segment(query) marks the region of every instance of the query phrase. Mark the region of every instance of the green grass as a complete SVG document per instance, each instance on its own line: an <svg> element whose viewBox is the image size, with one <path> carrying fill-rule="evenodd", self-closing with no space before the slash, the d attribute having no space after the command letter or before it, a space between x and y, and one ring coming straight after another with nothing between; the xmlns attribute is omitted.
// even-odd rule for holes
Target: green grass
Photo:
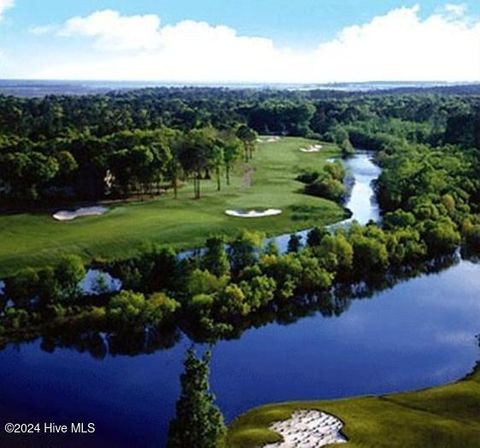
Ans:
<svg viewBox="0 0 480 448"><path fill-rule="evenodd" d="M56 222L47 214L20 214L0 217L0 278L12 275L26 267L39 267L53 263L63 254L80 254L87 262L96 257L109 258L125 258L135 253L142 244L150 242L172 245L177 248L188 248L201 246L208 236L214 234L234 235L242 228L255 229L272 235L335 222L343 218L345 212L341 207L329 201L300 194L302 185L294 180L301 168L321 166L327 158L338 154L337 147L327 145L321 153L304 154L297 149L310 143L299 138L285 138L279 142L259 144L252 165L255 171L251 188L243 187L243 164L239 164L232 177L232 185L217 193L215 180L202 182L203 199L194 201L191 186L181 189L178 201L170 194L153 201L132 203L116 206L104 216L83 218L70 222ZM224 214L226 208L279 208L285 211L281 216L251 220L229 217Z"/></svg>
<svg viewBox="0 0 480 448"><path fill-rule="evenodd" d="M232 423L227 436L227 448L249 448L258 447L281 440L280 436L268 430L269 426L276 421L289 419L294 411L300 409L321 410L335 415L346 424L343 430L349 441L344 447L349 448L467 448L480 447L480 368L464 380L449 385L413 392L374 397L372 396L333 401L296 402L270 405L252 410L241 416Z"/></svg>

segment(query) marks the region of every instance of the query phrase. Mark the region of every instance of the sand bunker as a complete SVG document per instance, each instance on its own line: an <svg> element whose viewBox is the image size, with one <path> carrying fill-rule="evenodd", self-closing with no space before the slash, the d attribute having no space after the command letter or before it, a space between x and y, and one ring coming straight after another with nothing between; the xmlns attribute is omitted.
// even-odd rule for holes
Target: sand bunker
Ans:
<svg viewBox="0 0 480 448"><path fill-rule="evenodd" d="M260 143L275 143L281 140L281 137L277 136L272 136L270 137L261 137L257 139L257 142Z"/></svg>
<svg viewBox="0 0 480 448"><path fill-rule="evenodd" d="M347 443L346 438L340 433L343 423L338 419L331 415L317 411L296 411L289 420L275 423L269 428L278 433L283 437L284 441L278 443L266 445L264 448L317 448L332 444Z"/></svg>
<svg viewBox="0 0 480 448"><path fill-rule="evenodd" d="M301 148L300 151L307 153L315 153L320 151L323 147L322 145L313 145L307 148Z"/></svg>
<svg viewBox="0 0 480 448"><path fill-rule="evenodd" d="M70 221L75 219L79 217L92 216L98 216L102 215L108 211L108 209L104 207L95 206L97 207L90 207L80 208L74 211L60 211L54 214L53 217L55 220L62 221Z"/></svg>
<svg viewBox="0 0 480 448"><path fill-rule="evenodd" d="M283 211L278 209L256 210L226 210L225 213L229 216L243 218L257 218L275 216L280 215Z"/></svg>

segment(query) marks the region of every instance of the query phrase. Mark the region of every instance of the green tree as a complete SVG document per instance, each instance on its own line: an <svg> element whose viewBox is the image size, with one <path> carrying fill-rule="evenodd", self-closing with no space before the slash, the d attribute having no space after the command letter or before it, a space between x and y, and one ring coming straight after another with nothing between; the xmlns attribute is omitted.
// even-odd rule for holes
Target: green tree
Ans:
<svg viewBox="0 0 480 448"><path fill-rule="evenodd" d="M110 299L107 308L107 318L115 325L121 329L125 326L139 331L149 325L157 326L168 322L180 305L180 304L163 293L155 293L147 298L141 293L137 293L130 291L122 291Z"/></svg>
<svg viewBox="0 0 480 448"><path fill-rule="evenodd" d="M271 239L269 240L268 240L264 248L263 249L263 254L268 255L279 256L280 254L280 250L278 245L275 239Z"/></svg>
<svg viewBox="0 0 480 448"><path fill-rule="evenodd" d="M341 232L336 234L327 234L323 237L319 246L313 249L315 254L321 261L323 266L328 270L332 272L336 271L339 273L344 274L351 271L353 263L353 248L351 244Z"/></svg>
<svg viewBox="0 0 480 448"><path fill-rule="evenodd" d="M132 179L132 170L130 166L130 160L129 153L128 149L122 149L111 154L109 162L109 165L112 171L116 184L125 197L129 194L130 186Z"/></svg>
<svg viewBox="0 0 480 448"><path fill-rule="evenodd" d="M236 239L232 241L228 249L229 258L232 270L237 273L247 266L252 265L257 261L259 252L264 240L264 235L260 233L244 230Z"/></svg>
<svg viewBox="0 0 480 448"><path fill-rule="evenodd" d="M223 276L228 274L230 270L230 265L226 251L224 239L221 237L213 237L206 240L206 251L202 258L201 263L202 267L218 277Z"/></svg>
<svg viewBox="0 0 480 448"><path fill-rule="evenodd" d="M318 179L305 187L305 193L310 195L322 197L333 201L340 202L342 201L346 193L346 189L343 183L337 180L330 177L324 177Z"/></svg>
<svg viewBox="0 0 480 448"><path fill-rule="evenodd" d="M333 278L332 274L323 269L318 259L302 253L299 258L302 268L302 273L299 282L299 288L305 292L314 292L316 293L329 290L328 289L332 286Z"/></svg>
<svg viewBox="0 0 480 448"><path fill-rule="evenodd" d="M265 275L258 275L260 276L255 276L247 281L242 281L239 285L240 289L244 292L246 298L245 300L253 312L267 305L274 299L277 286L276 280Z"/></svg>
<svg viewBox="0 0 480 448"><path fill-rule="evenodd" d="M244 148L244 154L245 162L248 162L253 156L253 152L255 148L255 144L258 136L256 132L245 125L241 125L238 129L236 134L239 139L243 142Z"/></svg>
<svg viewBox="0 0 480 448"><path fill-rule="evenodd" d="M72 154L68 151L60 151L56 157L59 167L59 175L65 177L69 175L73 172L78 169L78 164Z"/></svg>
<svg viewBox="0 0 480 448"><path fill-rule="evenodd" d="M451 253L458 247L461 241L461 236L456 227L455 223L449 218L445 218L435 221L427 221L424 225L423 236L427 244L429 253L433 256Z"/></svg>
<svg viewBox="0 0 480 448"><path fill-rule="evenodd" d="M308 232L307 237L307 246L311 247L315 247L320 245L323 237L328 233L325 229L321 229L318 227L314 227Z"/></svg>
<svg viewBox="0 0 480 448"><path fill-rule="evenodd" d="M235 162L240 158L241 154L241 150L242 144L241 140L235 137L229 137L225 142L223 151L225 170L226 181L227 185L230 185L230 176L231 170Z"/></svg>
<svg viewBox="0 0 480 448"><path fill-rule="evenodd" d="M190 275L187 282L187 292L193 296L201 294L213 294L218 292L223 289L228 281L228 277L218 277L210 272L205 270L195 269Z"/></svg>
<svg viewBox="0 0 480 448"><path fill-rule="evenodd" d="M63 298L67 300L76 298L79 294L79 284L84 278L86 274L86 270L83 262L81 258L75 255L71 255L63 258L57 266L55 270L55 276L61 289Z"/></svg>
<svg viewBox="0 0 480 448"><path fill-rule="evenodd" d="M12 299L17 307L27 307L38 292L39 277L38 272L32 269L26 269L18 274L9 281L7 283L7 296Z"/></svg>
<svg viewBox="0 0 480 448"><path fill-rule="evenodd" d="M251 310L251 306L247 303L245 294L239 286L235 284L228 284L221 293L217 304L218 308L218 313L220 317L226 320L230 320L236 316L245 316L249 314Z"/></svg>
<svg viewBox="0 0 480 448"><path fill-rule="evenodd" d="M217 185L217 191L221 191L222 170L224 166L225 160L223 141L222 143L218 138L212 149L211 157L213 166L214 166Z"/></svg>
<svg viewBox="0 0 480 448"><path fill-rule="evenodd" d="M370 274L385 271L389 264L389 258L387 249L385 243L374 238L370 238L362 235L355 235L352 237L353 253L354 253L353 264L354 270L356 274Z"/></svg>
<svg viewBox="0 0 480 448"><path fill-rule="evenodd" d="M181 393L176 406L176 416L170 423L168 437L167 448L219 448L224 446L224 440L226 433L223 417L220 410L215 404L215 398L210 390L209 381L211 352L207 351L202 358L198 358L193 348L187 351L184 363L184 371L180 378L181 386Z"/></svg>
<svg viewBox="0 0 480 448"><path fill-rule="evenodd" d="M347 157L352 156L355 152L354 148L350 140L348 138L344 140L339 145L342 152L342 157Z"/></svg>
<svg viewBox="0 0 480 448"><path fill-rule="evenodd" d="M178 159L182 167L183 171L193 179L194 189L194 199L200 199L201 195L201 181L203 177L209 170L213 163L213 150L215 146L216 131L212 128L208 127L209 128L195 129L186 134L180 142L178 148Z"/></svg>

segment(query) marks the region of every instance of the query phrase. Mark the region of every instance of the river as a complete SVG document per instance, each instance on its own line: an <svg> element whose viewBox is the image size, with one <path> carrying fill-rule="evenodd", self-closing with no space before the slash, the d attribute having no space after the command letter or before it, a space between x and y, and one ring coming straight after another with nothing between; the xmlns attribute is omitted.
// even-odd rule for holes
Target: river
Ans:
<svg viewBox="0 0 480 448"><path fill-rule="evenodd" d="M363 225L372 220L377 222L380 217L379 207L376 201L373 189L373 182L377 179L381 172L380 167L373 162L373 153L370 151L357 150L354 156L347 159L341 159L344 166L348 177L353 183L349 192L345 206L351 213L351 217L344 221L334 224L329 227L333 228L348 224L354 220ZM286 252L291 234L285 234L273 238L282 253ZM307 236L310 229L298 232L297 233L303 244L306 242Z"/></svg>
<svg viewBox="0 0 480 448"><path fill-rule="evenodd" d="M213 349L211 384L227 421L254 406L276 401L332 398L406 390L436 385L459 379L471 370L480 355L475 337L480 331L480 265L461 260L448 269L405 281L365 299L341 300L334 304L335 314L316 312L289 324L275 323L248 330L237 340L220 342ZM132 356L108 354L106 347L97 347L96 358L87 351L70 348L56 348L39 341L8 347L0 353L0 411L3 422L95 422L95 435L59 436L4 439L5 435L0 431L0 446L71 447L160 447L165 445L168 424L173 415L179 392L179 377L185 352L191 343L186 336L180 335L178 341L171 341L172 347ZM347 206L353 211L353 217L363 223L378 218L378 208L372 198L371 182L378 174L378 169L371 161L369 155L360 153L348 162L356 181Z"/></svg>

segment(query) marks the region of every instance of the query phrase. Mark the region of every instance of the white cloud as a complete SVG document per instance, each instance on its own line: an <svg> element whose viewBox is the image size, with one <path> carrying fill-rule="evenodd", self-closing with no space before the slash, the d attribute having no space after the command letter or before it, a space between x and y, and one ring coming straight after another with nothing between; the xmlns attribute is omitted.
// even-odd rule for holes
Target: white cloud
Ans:
<svg viewBox="0 0 480 448"><path fill-rule="evenodd" d="M395 9L384 15L373 18L370 22L345 28L333 40L318 45L316 49L303 52L279 47L270 39L238 35L234 29L224 26L212 26L205 22L183 21L173 25L162 26L159 16L153 15L124 16L113 10L99 11L85 17L74 17L56 29L55 34L65 39L80 38L86 40L85 52L57 57L57 61L37 70L30 76L48 78L125 79L176 81L303 82L390 80L427 80L480 81L480 20L468 17L464 5L447 4L442 10L422 20L419 6Z"/></svg>
<svg viewBox="0 0 480 448"><path fill-rule="evenodd" d="M336 40L319 46L315 58L331 62L330 77L334 79L339 77L343 78L349 70L353 78L364 80L368 79L407 80L480 80L480 20L471 24L463 14L455 18L437 13L423 20L419 16L419 6L411 8L401 8L394 10L383 16L374 18L370 23L360 26L352 26L342 31Z"/></svg>
<svg viewBox="0 0 480 448"><path fill-rule="evenodd" d="M460 4L446 4L444 8L446 12L451 14L454 16L461 16L465 14L467 9L467 5L464 3Z"/></svg>
<svg viewBox="0 0 480 448"><path fill-rule="evenodd" d="M60 35L67 36L77 35L94 38L95 45L100 49L120 51L125 50L151 50L157 47L161 33L160 24L160 19L157 15L129 16L121 16L117 11L109 10L102 10L94 13L86 17L75 17L68 20L59 32Z"/></svg>
<svg viewBox="0 0 480 448"><path fill-rule="evenodd" d="M8 9L13 7L15 2L15 0L0 0L0 19L1 21L3 17L3 13Z"/></svg>

